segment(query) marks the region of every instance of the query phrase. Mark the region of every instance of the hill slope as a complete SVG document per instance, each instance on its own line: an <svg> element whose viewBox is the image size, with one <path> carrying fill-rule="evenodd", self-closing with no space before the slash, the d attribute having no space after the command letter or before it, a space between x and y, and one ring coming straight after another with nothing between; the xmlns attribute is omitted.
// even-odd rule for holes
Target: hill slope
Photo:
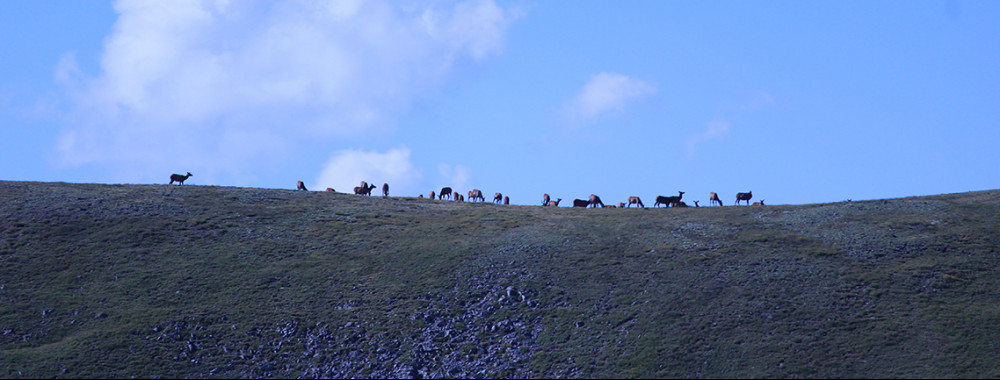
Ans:
<svg viewBox="0 0 1000 380"><path fill-rule="evenodd" d="M0 182L0 377L808 377L999 377L1000 307L1000 191L991 191L878 201L790 206L653 209L584 209L496 205L266 189L190 186Z"/></svg>

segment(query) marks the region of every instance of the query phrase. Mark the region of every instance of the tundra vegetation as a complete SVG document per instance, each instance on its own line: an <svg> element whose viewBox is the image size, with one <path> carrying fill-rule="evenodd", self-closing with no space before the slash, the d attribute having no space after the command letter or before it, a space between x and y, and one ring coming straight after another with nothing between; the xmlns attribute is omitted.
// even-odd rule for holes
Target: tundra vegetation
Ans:
<svg viewBox="0 0 1000 380"><path fill-rule="evenodd" d="M753 378L829 377L999 378L1000 306L1000 190L897 199L757 207L708 207L628 212L427 201L412 197L359 197L352 194L233 187L0 182L0 377L7 378L300 378L636 378L726 377Z"/></svg>

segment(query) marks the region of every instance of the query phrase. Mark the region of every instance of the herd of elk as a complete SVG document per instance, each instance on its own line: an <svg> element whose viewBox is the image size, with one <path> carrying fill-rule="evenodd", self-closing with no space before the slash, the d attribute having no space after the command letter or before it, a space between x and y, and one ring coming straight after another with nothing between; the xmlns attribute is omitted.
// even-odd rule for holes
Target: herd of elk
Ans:
<svg viewBox="0 0 1000 380"><path fill-rule="evenodd" d="M639 196L629 196L626 203L620 202L616 205L605 205L599 196L591 194L588 200L574 198L572 207L630 208L634 204L641 208L645 207ZM662 204L668 207L688 207L681 200L685 192L679 190L677 196L657 196L654 207L658 207ZM434 191L429 191L429 198L433 200L436 195L438 200L444 199L444 196L459 202L465 202L465 197L452 191L452 187L443 187L438 195ZM357 195L369 195L376 186L373 184L369 185L366 181L361 181L361 186L355 187L353 192ZM740 205L740 201L745 201L747 205L751 205L750 201L753 197L751 190L745 193L739 191L736 195L736 205ZM182 186L184 181L193 176L189 171L186 175L174 174L170 176L170 184L177 183ZM473 189L468 192L470 202L477 200L485 202L481 189ZM550 195L546 193L543 196L542 206L558 207L562 198L552 201ZM509 205L509 197L498 192L494 194L493 203ZM717 204L723 207L723 203L716 192L709 192L710 207ZM382 187L383 198L389 196L389 183L384 183ZM308 191L303 181L297 181L296 190ZM765 206L764 200L752 203L753 206ZM326 192L335 192L334 188L326 188ZM699 207L699 201L694 200L695 207ZM423 199L423 193L418 197Z"/></svg>

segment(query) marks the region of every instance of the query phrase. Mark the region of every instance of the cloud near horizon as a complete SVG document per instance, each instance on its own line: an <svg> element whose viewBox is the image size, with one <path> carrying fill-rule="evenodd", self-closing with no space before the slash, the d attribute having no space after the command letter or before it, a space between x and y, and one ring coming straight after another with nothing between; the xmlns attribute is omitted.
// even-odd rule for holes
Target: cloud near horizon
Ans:
<svg viewBox="0 0 1000 380"><path fill-rule="evenodd" d="M630 102L656 94L657 88L640 80L616 73L603 72L598 74L591 76L577 95L566 103L563 110L566 117L573 121L589 121L611 112L620 112Z"/></svg>
<svg viewBox="0 0 1000 380"><path fill-rule="evenodd" d="M149 168L171 164L197 168L209 162L233 172L252 169L257 161L296 151L297 147L321 141L357 139L390 131L395 117L404 112L413 98L444 81L458 61L479 62L501 53L508 26L519 16L517 10L499 8L492 0L432 2L427 5L386 1L286 2L258 1L157 1L123 0L113 4L118 17L105 41L98 75L81 73L71 52L58 63L54 76L67 97L64 125L55 147L64 165L98 164Z"/></svg>
<svg viewBox="0 0 1000 380"><path fill-rule="evenodd" d="M365 181L376 186L380 193L382 183L388 183L390 187L390 195L397 194L405 196L412 196L419 192L418 185L422 175L414 166L411 161L411 152L409 148L401 147L381 153L373 151L355 150L342 150L334 153L330 159L326 162L311 187L315 190L323 190L327 188L332 188L339 192L346 193L353 193L354 187L359 186L361 181Z"/></svg>

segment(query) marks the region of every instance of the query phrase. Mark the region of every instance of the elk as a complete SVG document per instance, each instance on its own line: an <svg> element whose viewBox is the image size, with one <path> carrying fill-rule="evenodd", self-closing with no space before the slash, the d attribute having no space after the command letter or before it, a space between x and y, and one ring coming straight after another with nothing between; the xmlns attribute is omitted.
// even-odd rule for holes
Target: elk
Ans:
<svg viewBox="0 0 1000 380"><path fill-rule="evenodd" d="M638 196L629 196L628 199L628 207L631 207L632 204L636 204L640 207L644 208L644 206L641 200Z"/></svg>
<svg viewBox="0 0 1000 380"><path fill-rule="evenodd" d="M723 204L716 193L714 192L710 192L709 197L710 195L710 206L713 206L716 202L720 205L718 206L723 206Z"/></svg>
<svg viewBox="0 0 1000 380"><path fill-rule="evenodd" d="M626 204L622 202L619 202L617 205L618 208L625 208L626 206Z"/></svg>
<svg viewBox="0 0 1000 380"><path fill-rule="evenodd" d="M688 206L685 202L679 201L677 202L673 203L672 202L671 207L688 207Z"/></svg>
<svg viewBox="0 0 1000 380"><path fill-rule="evenodd" d="M386 183L384 183L382 189L383 195L384 197L388 197L389 193L389 185Z"/></svg>
<svg viewBox="0 0 1000 380"><path fill-rule="evenodd" d="M504 196L502 201L504 205L509 205L509 201L510 201L508 196Z"/></svg>
<svg viewBox="0 0 1000 380"><path fill-rule="evenodd" d="M561 202L561 198L559 198L555 201L548 201L550 202L546 205L549 206L558 207L560 202Z"/></svg>
<svg viewBox="0 0 1000 380"><path fill-rule="evenodd" d="M434 191L430 191L429 196L430 199L433 200L435 199L435 195L436 195Z"/></svg>
<svg viewBox="0 0 1000 380"><path fill-rule="evenodd" d="M452 199L452 189L449 187L443 187L440 192L439 195L438 199L440 200L444 198L446 196L450 199Z"/></svg>
<svg viewBox="0 0 1000 380"><path fill-rule="evenodd" d="M183 182L187 179L193 175L189 172L187 172L187 175L173 174L170 177L170 184L172 184L176 181L179 185L183 185Z"/></svg>
<svg viewBox="0 0 1000 380"><path fill-rule="evenodd" d="M597 205L600 205L603 209L604 205L602 201L601 201L600 197L594 194L591 194L589 200L590 206L596 209Z"/></svg>
<svg viewBox="0 0 1000 380"><path fill-rule="evenodd" d="M575 199L573 201L573 206L571 207L582 207L586 208L590 205L590 201L589 200Z"/></svg>
<svg viewBox="0 0 1000 380"><path fill-rule="evenodd" d="M699 205L699 201L697 200L694 201L695 207L700 207Z"/></svg>
<svg viewBox="0 0 1000 380"><path fill-rule="evenodd" d="M363 195L370 196L371 190L377 187L373 184L365 187L356 187L355 186L354 191L356 195Z"/></svg>
<svg viewBox="0 0 1000 380"><path fill-rule="evenodd" d="M684 193L683 191L679 191L679 196L669 196L671 197L663 196L656 196L656 202L653 207L658 207L661 203L669 207L670 207L679 202L680 202L682 197Z"/></svg>
<svg viewBox="0 0 1000 380"><path fill-rule="evenodd" d="M300 190L307 191L306 187L302 181L297 181L297 190Z"/></svg>
<svg viewBox="0 0 1000 380"><path fill-rule="evenodd" d="M542 206L549 206L551 202L549 194L545 193L543 196L543 199Z"/></svg>
<svg viewBox="0 0 1000 380"><path fill-rule="evenodd" d="M334 192L336 191L332 188L329 188L329 187L325 190L328 192Z"/></svg>
<svg viewBox="0 0 1000 380"><path fill-rule="evenodd" d="M746 201L749 206L750 200L752 197L752 191L749 192L745 193L737 193L736 196L736 204L739 205L740 201Z"/></svg>
<svg viewBox="0 0 1000 380"><path fill-rule="evenodd" d="M504 198L500 192L496 192L494 196L494 200L493 200L495 204L500 204L503 200Z"/></svg>
<svg viewBox="0 0 1000 380"><path fill-rule="evenodd" d="M465 202L465 198L463 195L455 193L454 196L454 200L458 202Z"/></svg>
<svg viewBox="0 0 1000 380"><path fill-rule="evenodd" d="M762 200L758 202L755 202L751 205L758 206L765 206L763 198Z"/></svg>
<svg viewBox="0 0 1000 380"><path fill-rule="evenodd" d="M614 205L603 205L602 208L618 208L618 206Z"/></svg>
<svg viewBox="0 0 1000 380"><path fill-rule="evenodd" d="M468 192L469 197L469 201L471 202L479 198L480 202L484 202L484 198L481 191L478 189L473 189Z"/></svg>

